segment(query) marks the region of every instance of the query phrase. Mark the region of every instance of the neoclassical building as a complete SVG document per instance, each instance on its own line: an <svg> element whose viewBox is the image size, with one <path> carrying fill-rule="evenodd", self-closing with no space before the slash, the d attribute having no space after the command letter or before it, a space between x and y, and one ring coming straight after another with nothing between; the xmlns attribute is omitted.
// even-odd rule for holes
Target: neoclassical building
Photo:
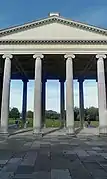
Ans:
<svg viewBox="0 0 107 179"><path fill-rule="evenodd" d="M96 79L98 86L98 96L99 118L99 134L107 134L107 111L106 100L107 64L106 53L107 55L107 30L96 27L61 17L58 13L50 13L48 17L43 19L31 22L21 25L0 30L0 86L1 116L1 134L8 134L8 118L9 108L10 86L10 79L22 79L23 83L23 104L22 111L24 121L26 116L27 86L27 82L31 79L35 79L34 92L34 106L33 129L33 133L39 134L41 129L41 125L44 118L45 100L45 84L47 79L59 79L60 85L60 100L61 118L63 121L64 115L64 108L65 110L64 102L66 99L66 128L67 133L72 134L74 133L74 120L73 79L77 79L79 83L79 95L80 111L81 125L83 125L84 115L84 108L83 81L86 79ZM65 100L64 93L64 81L66 84L66 98Z"/></svg>

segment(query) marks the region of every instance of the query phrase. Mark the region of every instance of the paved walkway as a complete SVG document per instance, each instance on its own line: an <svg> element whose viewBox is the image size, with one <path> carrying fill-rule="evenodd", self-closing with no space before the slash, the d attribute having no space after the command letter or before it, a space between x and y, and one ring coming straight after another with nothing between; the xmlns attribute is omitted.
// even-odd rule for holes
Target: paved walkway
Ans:
<svg viewBox="0 0 107 179"><path fill-rule="evenodd" d="M32 135L28 133L24 133L9 137L8 139L0 142L0 179L81 179L107 179L107 139L106 137L88 136L85 137L81 135L76 137L58 136L60 137L52 136L44 136L44 138L36 138Z"/></svg>
<svg viewBox="0 0 107 179"><path fill-rule="evenodd" d="M94 128L90 127L91 128L85 128L81 130L78 134L78 136L93 136L94 134L94 136L99 134L99 132L98 128Z"/></svg>
<svg viewBox="0 0 107 179"><path fill-rule="evenodd" d="M66 128L61 128L63 129L57 128L42 128L41 132L43 135L44 136L59 136L66 135ZM25 133L26 131L26 135L32 135L33 131L33 129L31 128L28 128L24 129L17 129L19 130L15 129L15 130L11 132L10 130L10 135L14 134L25 135L24 131ZM75 132L76 131L80 128L75 128Z"/></svg>

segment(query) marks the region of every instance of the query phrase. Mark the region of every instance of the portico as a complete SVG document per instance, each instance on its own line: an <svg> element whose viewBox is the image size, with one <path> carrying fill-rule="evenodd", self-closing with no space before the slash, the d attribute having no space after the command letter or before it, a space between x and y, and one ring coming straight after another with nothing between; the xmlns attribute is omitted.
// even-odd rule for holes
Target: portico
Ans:
<svg viewBox="0 0 107 179"><path fill-rule="evenodd" d="M22 79L23 83L23 104L22 108L23 114L23 120L25 120L26 116L27 88L27 84L30 79L34 79L34 106L33 129L33 133L38 134L41 132L42 121L44 117L45 103L45 86L46 80L51 79L58 79L60 83L60 119L64 121L65 99L66 101L66 134L74 134L74 100L73 79L77 79L79 82L79 93L80 113L81 125L83 128L84 114L84 105L83 82L86 79L97 79L98 87L98 96L99 118L99 134L107 134L107 117L106 96L105 75L107 72L104 67L107 65L106 59L107 49L107 32L106 30L62 18L57 14L53 15L47 18L42 20L33 22L20 26L2 30L0 32L0 56L1 62L0 66L1 80L3 76L2 100L1 105L1 133L8 134L8 115L9 107L10 85L10 79ZM66 85L66 99L64 96L64 81Z"/></svg>

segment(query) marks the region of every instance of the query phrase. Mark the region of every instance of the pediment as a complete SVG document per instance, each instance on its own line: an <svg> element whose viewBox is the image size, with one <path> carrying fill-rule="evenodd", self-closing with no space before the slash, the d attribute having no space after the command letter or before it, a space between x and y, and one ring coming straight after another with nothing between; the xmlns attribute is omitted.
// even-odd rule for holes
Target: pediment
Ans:
<svg viewBox="0 0 107 179"><path fill-rule="evenodd" d="M58 17L51 17L53 18L48 18L44 20L38 21L24 25L7 29L0 31L0 40L107 40L107 31L103 29L98 28L80 23L68 20Z"/></svg>

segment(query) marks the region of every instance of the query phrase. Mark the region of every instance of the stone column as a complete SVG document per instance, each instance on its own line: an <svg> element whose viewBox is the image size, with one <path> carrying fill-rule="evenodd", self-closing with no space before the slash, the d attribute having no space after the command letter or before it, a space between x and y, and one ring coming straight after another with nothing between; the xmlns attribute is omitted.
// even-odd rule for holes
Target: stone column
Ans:
<svg viewBox="0 0 107 179"><path fill-rule="evenodd" d="M2 94L3 82L3 76L4 75L0 76L0 119L1 117L1 110L2 98Z"/></svg>
<svg viewBox="0 0 107 179"><path fill-rule="evenodd" d="M11 61L12 55L8 54L4 54L3 57L5 60L4 70L3 85L2 98L1 113L1 133L7 134L8 132L8 122L9 106L10 92L10 88L11 72Z"/></svg>
<svg viewBox="0 0 107 179"><path fill-rule="evenodd" d="M67 133L70 134L74 134L74 98L73 94L74 96L73 89L73 60L75 57L76 56L72 54L70 55L65 55L66 61L66 121Z"/></svg>
<svg viewBox="0 0 107 179"><path fill-rule="evenodd" d="M46 91L46 80L43 80L42 83L42 126L45 127L44 123L45 125L45 105Z"/></svg>
<svg viewBox="0 0 107 179"><path fill-rule="evenodd" d="M106 55L96 55L97 60L98 58L97 63L97 70L98 86L98 99L99 115L99 133L102 134L107 134L107 119L106 104L106 94L105 81L105 77L104 64L104 60L106 57Z"/></svg>
<svg viewBox="0 0 107 179"><path fill-rule="evenodd" d="M60 116L61 124L64 124L60 126L64 126L63 125L65 126L65 121L64 114L65 106L64 93L64 81L62 80L58 81L60 82Z"/></svg>
<svg viewBox="0 0 107 179"><path fill-rule="evenodd" d="M34 109L33 124L33 131L35 134L39 134L41 129L41 102L42 86L41 80L42 72L42 61L43 55L35 55L37 54L33 55L33 57L35 60L35 76L34 91Z"/></svg>
<svg viewBox="0 0 107 179"><path fill-rule="evenodd" d="M84 99L83 86L83 81L85 80L80 79L78 80L79 84L79 101L80 115L80 120L81 126L83 129L84 125Z"/></svg>
<svg viewBox="0 0 107 179"><path fill-rule="evenodd" d="M26 122L26 118L27 106L27 82L29 81L24 80L23 83L23 96L22 109L22 118L24 124Z"/></svg>
<svg viewBox="0 0 107 179"><path fill-rule="evenodd" d="M105 87L106 85L105 89L106 87L106 109L107 107L107 78L105 81Z"/></svg>

